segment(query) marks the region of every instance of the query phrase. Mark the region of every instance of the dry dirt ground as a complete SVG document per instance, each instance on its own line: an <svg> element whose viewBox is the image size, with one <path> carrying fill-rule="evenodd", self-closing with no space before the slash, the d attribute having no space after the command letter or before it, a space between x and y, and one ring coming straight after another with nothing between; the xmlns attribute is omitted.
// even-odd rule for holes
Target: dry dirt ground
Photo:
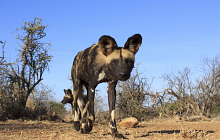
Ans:
<svg viewBox="0 0 220 140"><path fill-rule="evenodd" d="M60 140L64 139L83 140L88 140L109 139L113 139L110 133L110 129L108 125L95 124L92 131L88 134L83 134L73 129L73 124L69 123L56 122L48 121L16 120L8 120L4 122L0 122L0 140L8 140L17 139L15 140L24 139L37 139L41 140L56 139ZM154 140L163 139L175 140L184 139L204 139L213 140L220 139L220 121L216 121L206 122L202 121L198 122L182 122L180 121L155 119L147 122L142 122L135 128L122 128L118 127L119 134L122 134L125 139L137 140L142 139L150 139ZM123 138L114 138L117 139L123 139Z"/></svg>

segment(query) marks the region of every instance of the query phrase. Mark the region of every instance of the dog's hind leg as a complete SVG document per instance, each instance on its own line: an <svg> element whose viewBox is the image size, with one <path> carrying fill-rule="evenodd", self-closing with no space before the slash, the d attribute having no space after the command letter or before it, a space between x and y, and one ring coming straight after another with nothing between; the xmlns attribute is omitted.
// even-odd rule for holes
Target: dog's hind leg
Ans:
<svg viewBox="0 0 220 140"><path fill-rule="evenodd" d="M88 103L87 101L86 107L88 104L88 108L87 110L85 106L84 112L87 112L85 111L89 110L89 117L84 124L83 126L82 124L81 133L88 133L92 130L94 121L95 121L94 108L94 103L95 91L95 87L97 86L88 86L87 95ZM84 114L83 113L84 118L86 115Z"/></svg>
<svg viewBox="0 0 220 140"><path fill-rule="evenodd" d="M82 117L82 113L84 109L85 104L84 99L84 94L82 89L81 88L80 93L78 97L77 103L79 112L79 119L80 119L84 118Z"/></svg>

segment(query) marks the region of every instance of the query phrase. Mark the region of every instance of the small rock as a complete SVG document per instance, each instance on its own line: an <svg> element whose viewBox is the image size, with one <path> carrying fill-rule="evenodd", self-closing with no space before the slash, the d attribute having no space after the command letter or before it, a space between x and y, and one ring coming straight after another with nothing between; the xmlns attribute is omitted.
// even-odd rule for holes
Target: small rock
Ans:
<svg viewBox="0 0 220 140"><path fill-rule="evenodd" d="M138 124L138 120L136 118L132 117L124 119L119 123L119 125L120 127L133 128Z"/></svg>

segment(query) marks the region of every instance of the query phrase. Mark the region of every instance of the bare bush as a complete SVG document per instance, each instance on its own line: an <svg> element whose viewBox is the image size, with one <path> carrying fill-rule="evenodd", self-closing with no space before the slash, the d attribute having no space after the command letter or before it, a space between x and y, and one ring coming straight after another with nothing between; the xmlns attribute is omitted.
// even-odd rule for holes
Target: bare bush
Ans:
<svg viewBox="0 0 220 140"><path fill-rule="evenodd" d="M102 124L108 124L109 122L109 111L106 111L106 109L108 106L108 104L103 101L105 101L103 96L99 95L99 90L96 90L96 93L94 103L94 109L96 110L94 110L96 118L96 122Z"/></svg>
<svg viewBox="0 0 220 140"><path fill-rule="evenodd" d="M164 92L164 99L162 104L161 109L165 114L170 116L178 114L183 117L196 116L200 116L211 117L210 113L215 111L216 115L220 113L219 106L220 106L219 83L220 82L219 77L220 76L219 71L220 64L219 61L219 55L212 60L204 59L200 68L202 70L202 74L199 77L195 78L192 75L189 68L185 68L183 71L179 71L176 73L164 74L163 77L164 81L167 83L166 88L163 92Z"/></svg>
<svg viewBox="0 0 220 140"><path fill-rule="evenodd" d="M52 110L50 110L51 105L52 107L52 102L54 102L54 98L52 94L54 94L53 91L53 89L48 86L45 86L45 85L41 83L36 88L29 96L26 105L26 111L25 115L31 115L36 117L37 116L47 114L51 114L53 113Z"/></svg>
<svg viewBox="0 0 220 140"><path fill-rule="evenodd" d="M220 114L220 97L219 93L220 87L220 57L219 55L214 58L215 59L210 60L207 58L202 60L202 63L200 69L201 69L203 73L196 81L197 82L196 89L196 97L197 95L200 111L200 113L205 116L210 117L211 114L210 113L214 111L216 111L216 115Z"/></svg>
<svg viewBox="0 0 220 140"><path fill-rule="evenodd" d="M146 78L142 78L140 75L144 73L146 70L140 73L138 71L138 67L140 63L137 63L136 72L136 74L132 76L128 80L123 82L119 81L117 85L117 100L118 98L117 105L117 109L119 113L119 116L123 118L132 116L137 118L140 120L141 117L145 114L146 114L145 106L144 104L146 100L146 95L148 95L148 91L150 90L151 85Z"/></svg>
<svg viewBox="0 0 220 140"><path fill-rule="evenodd" d="M0 56L0 118L1 120L5 120L9 118L9 116L4 112L7 107L8 107L9 99L6 99L5 95L3 94L5 90L4 87L5 84L8 84L6 78L7 80L8 66L8 65L5 60L4 55L4 49L6 42L6 41L4 42L0 41L0 42L2 45L2 56Z"/></svg>
<svg viewBox="0 0 220 140"><path fill-rule="evenodd" d="M181 112L186 114L184 115L193 114L197 114L201 111L198 110L198 103L196 102L196 98L194 98L195 92L196 91L194 87L194 85L191 78L192 75L189 68L186 68L182 71L178 71L177 74L173 73L169 74L164 74L163 77L164 81L168 82L167 83L167 87L164 91L166 98L165 103L162 104L163 112L164 113L171 116L174 115L181 113Z"/></svg>

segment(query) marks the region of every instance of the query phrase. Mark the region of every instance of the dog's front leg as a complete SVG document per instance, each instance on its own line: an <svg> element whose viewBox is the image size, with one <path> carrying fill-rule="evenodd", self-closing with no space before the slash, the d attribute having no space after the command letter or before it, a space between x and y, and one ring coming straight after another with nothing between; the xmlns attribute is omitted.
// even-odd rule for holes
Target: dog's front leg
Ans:
<svg viewBox="0 0 220 140"><path fill-rule="evenodd" d="M117 126L116 128L115 113L115 108L116 96L116 92L115 88L117 84L117 82L108 82L108 88L107 90L108 94L109 110L110 116L110 120L109 124L111 128L112 136L114 137L118 137Z"/></svg>
<svg viewBox="0 0 220 140"><path fill-rule="evenodd" d="M94 103L95 91L95 87L91 86L89 86L88 89L87 93L89 108L88 106L89 110L89 118L85 121L87 122L83 121L82 124L81 133L86 133L86 134L90 132L92 130L94 121L95 121L94 110Z"/></svg>

